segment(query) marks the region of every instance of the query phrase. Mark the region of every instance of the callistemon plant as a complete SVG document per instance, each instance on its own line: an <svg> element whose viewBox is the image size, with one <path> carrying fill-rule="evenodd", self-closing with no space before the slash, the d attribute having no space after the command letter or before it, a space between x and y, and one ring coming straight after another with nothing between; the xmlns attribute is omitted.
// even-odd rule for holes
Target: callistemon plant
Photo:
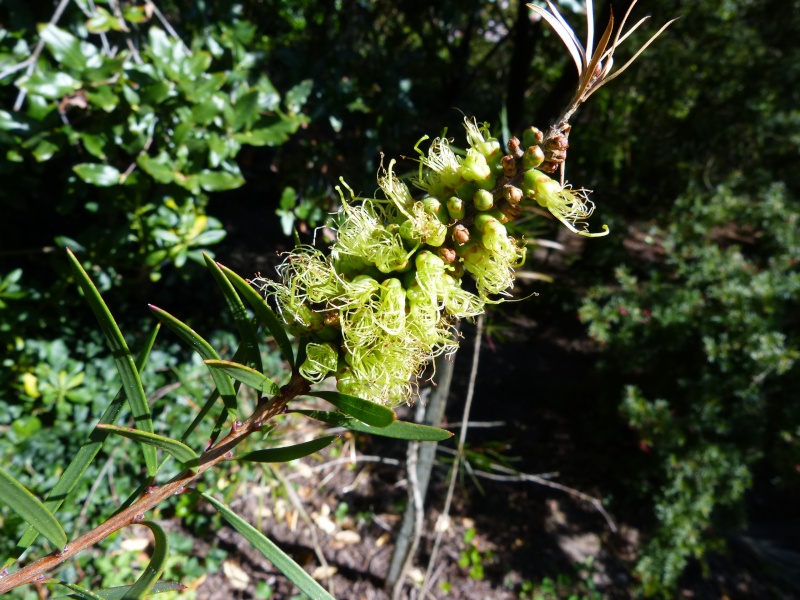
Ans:
<svg viewBox="0 0 800 600"><path fill-rule="evenodd" d="M550 12L532 5L528 6L553 26L566 45L579 70L579 87L568 108L545 135L533 126L509 141L505 150L486 125L465 118L466 152L457 155L447 137L434 138L425 152L419 147L429 139L426 135L417 145L419 169L410 188L396 176L394 160L378 172L379 198L357 198L349 187L338 188L342 205L335 220L337 238L327 254L311 246L299 246L285 256L276 280L256 279L264 293L273 300L290 333L307 339L305 360L299 372L313 383L335 375L338 391L391 406L409 401L417 378L431 358L457 350L453 327L456 320L481 314L486 303L500 302L514 283L514 269L525 261L525 242L509 235L506 225L520 217L525 206L543 206L573 233L591 238L609 233L607 225L598 233L590 233L587 222L595 207L586 190L565 185L563 178L570 116L597 88L623 71L669 23L644 45L629 62L612 74L613 51L643 20L622 36L629 10L612 43L613 15L591 58L550 1ZM589 1L587 50L591 50L594 31L591 5ZM469 292L462 284L467 273L474 279L477 293ZM549 176L561 169L560 181Z"/></svg>

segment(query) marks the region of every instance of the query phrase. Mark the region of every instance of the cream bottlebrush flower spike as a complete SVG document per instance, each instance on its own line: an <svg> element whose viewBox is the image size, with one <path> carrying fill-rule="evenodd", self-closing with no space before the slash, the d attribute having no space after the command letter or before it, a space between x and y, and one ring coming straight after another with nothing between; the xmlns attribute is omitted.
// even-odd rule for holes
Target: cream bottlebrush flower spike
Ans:
<svg viewBox="0 0 800 600"><path fill-rule="evenodd" d="M609 22L594 51L592 49L594 38L594 15L592 0L586 0L587 26L587 40L585 49L574 32L550 0L546 0L550 12L539 6L532 4L526 5L543 18L558 34L575 62L578 71L579 79L575 94L555 125L551 126L544 140L546 162L552 163L549 172L554 172L559 166L564 164L568 145L566 141L570 128L568 121L580 105L601 87L621 74L642 54L653 41L677 19L673 19L665 24L621 67L612 73L614 51L650 17L644 17L625 33L623 31L628 17L636 4L636 0L632 2L621 23L609 47L614 27L614 18L612 10Z"/></svg>

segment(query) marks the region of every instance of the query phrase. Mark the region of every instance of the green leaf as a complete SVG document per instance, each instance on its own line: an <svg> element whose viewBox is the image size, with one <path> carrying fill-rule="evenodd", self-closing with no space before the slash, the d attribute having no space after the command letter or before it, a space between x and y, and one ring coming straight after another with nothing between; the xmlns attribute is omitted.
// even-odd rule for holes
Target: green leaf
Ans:
<svg viewBox="0 0 800 600"><path fill-rule="evenodd" d="M119 184L120 180L120 171L114 167L108 165L96 163L84 163L73 166L73 169L80 178L87 183L101 187L107 187Z"/></svg>
<svg viewBox="0 0 800 600"><path fill-rule="evenodd" d="M16 513L58 548L63 549L67 544L67 537L59 522L42 503L18 482L0 468L0 501Z"/></svg>
<svg viewBox="0 0 800 600"><path fill-rule="evenodd" d="M277 146L283 144L289 139L290 135L296 132L303 120L295 117L283 117L280 121L272 125L238 133L233 136L235 140L243 144L259 147L264 146Z"/></svg>
<svg viewBox="0 0 800 600"><path fill-rule="evenodd" d="M246 540L258 550L269 560L291 581L303 592L313 600L334 600L332 596L301 567L265 536L236 514L229 508L206 493L200 494L214 506L231 526L244 536Z"/></svg>
<svg viewBox="0 0 800 600"><path fill-rule="evenodd" d="M193 330L170 314L150 304L150 309L158 319L177 335L205 360L220 360L219 356L207 341ZM232 419L236 419L236 392L230 378L220 370L210 369L211 374L219 393L222 398L229 415Z"/></svg>
<svg viewBox="0 0 800 600"><path fill-rule="evenodd" d="M313 88L313 81L310 79L306 79L293 87L285 94L284 103L287 109L292 113L298 113L306 102Z"/></svg>
<svg viewBox="0 0 800 600"><path fill-rule="evenodd" d="M45 498L45 507L54 514L79 481L94 458L102 447L108 434L96 426L59 478L55 485ZM98 424L106 424L113 423L117 418L125 400L124 390L120 389L101 416ZM136 367L140 374L146 363L161 325L156 325L152 333L146 340L136 360ZM16 559L34 542L38 535L35 529L28 528L16 546L13 554L9 561ZM11 562L7 562L4 566L8 566Z"/></svg>
<svg viewBox="0 0 800 600"><path fill-rule="evenodd" d="M242 342L242 347L247 360L246 364L259 371L263 371L261 356L256 329L234 287L214 260L205 253L203 253L204 260L222 293L232 314Z"/></svg>
<svg viewBox="0 0 800 600"><path fill-rule="evenodd" d="M395 413L387 407L364 399L337 392L322 391L318 392L310 392L306 395L317 397L325 400L337 407L343 412L360 420L369 425L377 427L386 427L390 425L395 421L396 417Z"/></svg>
<svg viewBox="0 0 800 600"><path fill-rule="evenodd" d="M303 443L279 448L273 448L254 451L237 458L236 460L252 462L275 463L287 462L301 458L322 450L338 438L338 436L325 436L325 437Z"/></svg>
<svg viewBox="0 0 800 600"><path fill-rule="evenodd" d="M245 183L245 179L240 174L236 174L223 171L214 171L207 169L203 169L197 176L201 187L206 191L211 192L231 190L241 187Z"/></svg>
<svg viewBox="0 0 800 600"><path fill-rule="evenodd" d="M71 251L67 250L68 258L71 264L73 273L101 327L115 361L135 423L139 429L145 432L153 433L153 426L146 398L135 362L122 335L104 301L89 277ZM147 445L142 445L148 475L152 477L157 473L157 463L155 449Z"/></svg>
<svg viewBox="0 0 800 600"><path fill-rule="evenodd" d="M233 362L221 360L206 360L205 363L211 370L219 370L236 380L256 390L265 395L273 396L280 393L280 388L275 382L261 373L244 365Z"/></svg>
<svg viewBox="0 0 800 600"><path fill-rule="evenodd" d="M17 82L18 86L33 95L38 95L51 100L58 100L67 95L81 88L81 82L75 79L66 73L62 72L56 72L46 73L36 72L29 76L24 77Z"/></svg>
<svg viewBox="0 0 800 600"><path fill-rule="evenodd" d="M80 40L68 32L52 24L41 26L39 30L40 38L45 44L56 61L69 69L80 71L86 67L88 57L81 47Z"/></svg>
<svg viewBox="0 0 800 600"><path fill-rule="evenodd" d="M32 152L35 159L39 162L44 162L50 159L59 149L58 145L55 144L46 139L42 139L37 145Z"/></svg>
<svg viewBox="0 0 800 600"><path fill-rule="evenodd" d="M373 427L338 412L307 410L295 410L291 411L335 426L342 427L350 430L404 440L437 442L449 439L453 434L446 430L434 427L397 420L387 427Z"/></svg>
<svg viewBox="0 0 800 600"><path fill-rule="evenodd" d="M267 304L265 298L260 294L247 282L234 272L223 265L219 265L221 270L253 309L258 320L267 327L278 345L285 360L292 366L294 365L294 356L291 343L282 324L273 311Z"/></svg>
<svg viewBox="0 0 800 600"><path fill-rule="evenodd" d="M233 131L238 131L244 128L249 129L258 116L259 110L259 91L251 91L239 97L233 107L234 111L234 119L232 125Z"/></svg>
<svg viewBox="0 0 800 600"><path fill-rule="evenodd" d="M166 564L169 547L168 539L163 529L157 523L150 521L143 521L141 524L150 528L154 536L154 549L152 557L145 570L135 583L122 597L123 600L139 600L149 595L153 587L162 573Z"/></svg>
<svg viewBox="0 0 800 600"><path fill-rule="evenodd" d="M23 131L28 131L30 128L28 124L15 119L14 115L4 110L0 110L0 131L12 131L16 130Z"/></svg>
<svg viewBox="0 0 800 600"><path fill-rule="evenodd" d="M165 451L181 462L191 466L196 465L198 457L196 453L190 448L184 444L176 440L153 433L145 432L137 429L117 426L108 424L98 424L97 428L107 432L122 436Z"/></svg>
<svg viewBox="0 0 800 600"><path fill-rule="evenodd" d="M61 581L59 581L58 584L74 592L74 594L70 594L66 597L81 599L79 600L104 600L104 598L93 592L75 584ZM66 596L57 596L53 598L64 597Z"/></svg>
<svg viewBox="0 0 800 600"><path fill-rule="evenodd" d="M122 600L132 586L121 586L117 587L107 588L90 592L102 600ZM149 592L148 596L162 593L186 590L187 586L176 582L166 581L162 581L154 584ZM53 599L60 598L72 598L79 599L84 597L76 594L68 594L70 595L53 596ZM63 582L59 582L59 584L74 590L75 584L67 584Z"/></svg>
<svg viewBox="0 0 800 600"><path fill-rule="evenodd" d="M137 160L137 164L158 183L167 184L174 181L176 173L175 166L166 152L162 152L157 157L151 157L145 154L138 156Z"/></svg>

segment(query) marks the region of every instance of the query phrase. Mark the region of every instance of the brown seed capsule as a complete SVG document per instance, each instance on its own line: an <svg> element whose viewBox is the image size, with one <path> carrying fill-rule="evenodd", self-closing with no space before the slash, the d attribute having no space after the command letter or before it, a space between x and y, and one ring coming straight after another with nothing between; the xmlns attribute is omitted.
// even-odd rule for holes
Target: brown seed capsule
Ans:
<svg viewBox="0 0 800 600"><path fill-rule="evenodd" d="M454 230L452 236L453 241L458 244L463 244L469 241L470 235L468 229L463 224L459 224L454 227Z"/></svg>
<svg viewBox="0 0 800 600"><path fill-rule="evenodd" d="M510 153L514 158L518 159L522 157L523 151L520 140L516 137L512 137L508 143L508 149Z"/></svg>
<svg viewBox="0 0 800 600"><path fill-rule="evenodd" d="M510 155L507 155L503 157L501 162L504 170L504 174L507 178L511 178L515 176L517 172L516 164L516 160L514 156Z"/></svg>
<svg viewBox="0 0 800 600"><path fill-rule="evenodd" d="M509 220L507 221L513 221L519 218L522 214L522 209L518 206L510 204L503 204L499 209L502 214Z"/></svg>
<svg viewBox="0 0 800 600"><path fill-rule="evenodd" d="M453 248L442 246L438 248L437 253L442 260L446 263L454 263L457 257L455 250Z"/></svg>
<svg viewBox="0 0 800 600"><path fill-rule="evenodd" d="M523 198L523 194L522 190L512 185L506 185L503 189L504 196L507 201L513 205L519 204Z"/></svg>
<svg viewBox="0 0 800 600"><path fill-rule="evenodd" d="M324 324L327 326L338 326L340 322L340 316L338 311L333 310L326 313L324 319Z"/></svg>

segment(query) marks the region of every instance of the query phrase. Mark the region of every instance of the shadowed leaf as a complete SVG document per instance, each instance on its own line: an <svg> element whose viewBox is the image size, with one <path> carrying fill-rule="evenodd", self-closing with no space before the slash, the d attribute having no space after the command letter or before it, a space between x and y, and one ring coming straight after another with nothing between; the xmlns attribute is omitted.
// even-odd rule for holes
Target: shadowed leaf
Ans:
<svg viewBox="0 0 800 600"><path fill-rule="evenodd" d="M287 462L310 455L330 445L339 436L327 436L322 438L299 444L278 448L266 449L250 452L236 459L241 461L274 463Z"/></svg>

